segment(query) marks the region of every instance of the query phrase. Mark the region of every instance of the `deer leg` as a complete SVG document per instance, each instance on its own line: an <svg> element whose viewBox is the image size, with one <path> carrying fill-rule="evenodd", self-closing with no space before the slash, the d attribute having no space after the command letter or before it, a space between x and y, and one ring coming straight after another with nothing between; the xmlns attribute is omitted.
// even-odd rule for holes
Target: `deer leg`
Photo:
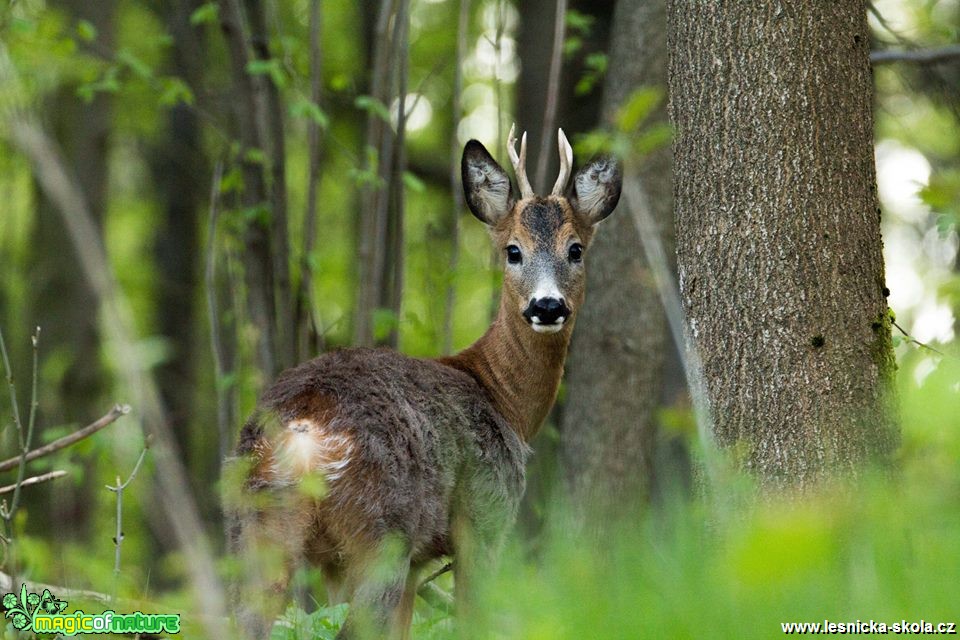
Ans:
<svg viewBox="0 0 960 640"><path fill-rule="evenodd" d="M486 526L469 517L461 515L454 518L453 528L455 555L453 566L455 590L454 609L459 638L466 639L489 636L489 621L485 618L486 613L481 601L483 590L482 580L496 573L498 552L502 544L503 532L499 526ZM494 517L486 519L486 523L510 521L505 518L501 519ZM500 512L491 509L489 513L495 516Z"/></svg>
<svg viewBox="0 0 960 640"><path fill-rule="evenodd" d="M408 640L410 636L411 627L417 591L419 584L419 572L411 568L407 576L406 582L399 606L397 607L391 620L390 633L390 637L399 640Z"/></svg>
<svg viewBox="0 0 960 640"><path fill-rule="evenodd" d="M344 624L337 636L338 640L401 638L395 634L398 620L402 614L406 591L409 589L410 565L409 551L400 545L388 541L381 544L359 562L352 563L347 582L353 584L350 611Z"/></svg>
<svg viewBox="0 0 960 640"><path fill-rule="evenodd" d="M232 551L242 564L240 575L232 590L233 607L237 621L245 637L254 640L268 638L274 621L282 611L287 598L290 581L302 552L311 521L310 511L306 508L284 507L251 512L235 515L234 533L231 537Z"/></svg>

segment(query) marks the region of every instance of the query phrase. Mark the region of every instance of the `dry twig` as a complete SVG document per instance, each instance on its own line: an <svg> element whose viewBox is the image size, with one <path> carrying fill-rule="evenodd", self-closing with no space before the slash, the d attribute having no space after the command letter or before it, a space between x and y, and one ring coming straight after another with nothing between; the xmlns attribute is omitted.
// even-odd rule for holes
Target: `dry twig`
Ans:
<svg viewBox="0 0 960 640"><path fill-rule="evenodd" d="M100 431L131 411L130 406L117 404L105 415L96 421L72 433L31 451L25 457L27 463L34 460L51 454L57 451L70 446ZM0 472L8 471L16 467L21 459L21 455L4 461L0 463Z"/></svg>
<svg viewBox="0 0 960 640"><path fill-rule="evenodd" d="M67 472L62 470L57 470L25 479L18 484L14 484L0 487L0 494L5 494L16 490L17 486L25 487L56 479L67 475Z"/></svg>

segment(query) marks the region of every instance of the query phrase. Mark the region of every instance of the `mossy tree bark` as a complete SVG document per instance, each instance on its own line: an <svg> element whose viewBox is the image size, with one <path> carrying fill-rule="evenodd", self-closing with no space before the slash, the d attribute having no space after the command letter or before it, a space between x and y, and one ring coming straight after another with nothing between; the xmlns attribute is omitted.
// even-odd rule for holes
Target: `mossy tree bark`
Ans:
<svg viewBox="0 0 960 640"><path fill-rule="evenodd" d="M642 504L649 494L654 475L657 413L664 399L666 364L673 355L663 308L631 214L622 198L618 211L604 222L587 254L587 300L578 317L567 369L567 395L562 422L561 447L564 473L577 510L589 510L593 515L624 513L627 501ZM667 87L665 0L620 0L616 5L612 25L608 70L603 99L603 119L610 121L620 106L640 87ZM669 253L673 244L671 155L668 145L644 157L637 167L626 167L627 180L637 179ZM649 123L665 121L667 117L665 103L649 116Z"/></svg>
<svg viewBox="0 0 960 640"><path fill-rule="evenodd" d="M826 474L858 472L867 460L890 453L898 438L887 395L895 368L887 311L873 149L872 84L865 3L858 0L757 3L692 0L670 0L669 13L671 115L675 128L676 213L680 286L691 338L703 362L706 390L719 445L734 448L742 465L768 486L805 486Z"/></svg>

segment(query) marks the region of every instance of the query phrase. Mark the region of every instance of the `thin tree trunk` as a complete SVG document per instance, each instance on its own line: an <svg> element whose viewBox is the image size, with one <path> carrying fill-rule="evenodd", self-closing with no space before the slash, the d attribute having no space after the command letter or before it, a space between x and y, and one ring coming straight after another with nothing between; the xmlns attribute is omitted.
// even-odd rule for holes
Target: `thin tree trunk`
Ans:
<svg viewBox="0 0 960 640"><path fill-rule="evenodd" d="M575 504L602 514L623 512L625 501L645 501L652 481L657 417L664 389L664 366L668 357L674 357L659 296L633 220L623 199L617 212L607 220L588 252L587 301L579 315L569 358L567 378L568 393L563 415L561 444L564 469ZM647 86L666 88L665 7L664 0L619 0L614 12L608 72L603 99L603 116L608 121L636 89ZM661 148L626 169L639 182L668 253L673 247L671 154L669 148ZM661 107L649 117L652 124L666 119L666 108Z"/></svg>
<svg viewBox="0 0 960 640"><path fill-rule="evenodd" d="M717 443L736 451L739 463L769 487L788 485L804 487L826 474L857 472L868 459L890 453L898 439L887 398L895 368L887 313L873 149L872 85L865 3L845 0L828 3L727 3L716 0L672 0L669 7L671 113L675 127L676 189L679 279L691 339L701 358Z"/></svg>
<svg viewBox="0 0 960 640"><path fill-rule="evenodd" d="M269 210L270 201L262 164L252 153L266 153L265 140L268 134L264 115L265 101L247 67L250 57L247 43L246 22L240 0L219 0L221 26L227 46L234 86L234 99L237 136L241 146L240 163L243 179L241 202L247 213L247 222L244 237L246 250L243 254L244 277L246 288L247 309L252 323L258 332L256 348L257 365L266 377L273 378L281 369L281 358L277 350L276 295L274 284L274 261L271 237L271 223L264 220L260 212Z"/></svg>
<svg viewBox="0 0 960 640"><path fill-rule="evenodd" d="M313 263L312 256L316 239L317 202L320 176L320 132L318 123L310 119L307 123L307 136L308 164L306 205L303 226L303 246L300 265L300 288L297 307L297 325L299 329L298 347L300 360L305 360L322 350L324 340L313 283ZM311 0L310 5L309 39L310 59L310 97L313 104L320 105L322 101L322 60L321 37L323 13L321 0Z"/></svg>
<svg viewBox="0 0 960 640"><path fill-rule="evenodd" d="M381 307L391 310L395 321L385 343L394 348L399 347L399 322L401 317L404 265L405 190L403 176L406 169L405 129L406 123L406 98L408 78L408 56L409 0L399 0L395 17L393 58L397 79L397 122L389 182L390 186L386 246L383 278L384 288Z"/></svg>
<svg viewBox="0 0 960 640"><path fill-rule="evenodd" d="M269 75L251 79L262 97L258 116L264 120L260 125L264 143L262 149L268 159L270 211L270 246L274 284L274 312L276 325L276 367L281 370L293 365L296 353L295 345L296 329L290 279L290 259L286 183L284 112L278 86ZM268 3L264 0L246 0L252 53L256 60L266 61L271 59L267 18Z"/></svg>
<svg viewBox="0 0 960 640"><path fill-rule="evenodd" d="M382 298L383 284L382 278L385 261L386 211L385 200L388 194L386 183L365 186L361 200L358 229L358 290L354 323L354 343L363 346L372 346L374 338L374 311ZM389 92L390 53L391 49L388 28L395 0L381 0L373 38L370 95L373 99L385 102ZM370 149L377 149L376 167L366 162L365 170L382 180L388 173L392 152L388 141L390 137L384 130L387 125L371 110L367 117L367 127L364 154L368 161Z"/></svg>

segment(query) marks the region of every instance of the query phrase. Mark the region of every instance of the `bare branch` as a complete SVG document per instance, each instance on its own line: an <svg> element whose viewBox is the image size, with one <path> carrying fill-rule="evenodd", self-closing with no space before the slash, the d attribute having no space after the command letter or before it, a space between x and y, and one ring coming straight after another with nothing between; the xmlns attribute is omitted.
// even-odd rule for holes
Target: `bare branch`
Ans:
<svg viewBox="0 0 960 640"><path fill-rule="evenodd" d="M131 409L129 405L121 405L117 404L105 415L96 421L70 434L29 452L25 457L27 462L49 455L57 451L70 446L92 435L111 424L121 417L129 413ZM21 455L4 461L0 463L0 472L8 471L16 467L20 463Z"/></svg>
<svg viewBox="0 0 960 640"><path fill-rule="evenodd" d="M926 65L951 62L960 60L960 45L943 46L945 47L910 50L884 50L871 52L870 61L875 66L900 62L912 63Z"/></svg>
<svg viewBox="0 0 960 640"><path fill-rule="evenodd" d="M894 320L890 323L902 333L907 342L911 343L938 355L943 356L949 355L927 344L916 339Z"/></svg>
<svg viewBox="0 0 960 640"><path fill-rule="evenodd" d="M417 594L433 607L439 611L449 614L453 614L454 610L454 602L451 595L433 583L428 583L423 585L418 589Z"/></svg>
<svg viewBox="0 0 960 640"><path fill-rule="evenodd" d="M558 106L560 76L562 65L562 54L566 20L567 0L557 0L554 27L554 36L548 80L547 92L542 131L540 139L541 143L535 176L535 187L541 190L545 188L546 175L550 144L555 123Z"/></svg>
<svg viewBox="0 0 960 640"><path fill-rule="evenodd" d="M147 436L144 447L132 471L125 482L121 482L120 477L117 476L115 486L106 485L106 488L116 494L116 524L115 535L113 540L115 547L114 584L114 600L118 589L121 567L121 547L124 536L122 526L123 504L123 494L126 487L134 480L142 465L151 443L151 437Z"/></svg>
<svg viewBox="0 0 960 640"><path fill-rule="evenodd" d="M62 470L56 470L47 473L25 479L19 483L19 487L25 487L56 479L67 475L67 472ZM14 484L0 487L0 494L4 494L12 492L17 488L18 484Z"/></svg>
<svg viewBox="0 0 960 640"><path fill-rule="evenodd" d="M683 371L693 403L693 411L706 472L712 484L718 487L719 469L719 459L712 429L712 419L706 391L706 383L700 358L685 329L685 323L678 285L669 264L662 238L662 231L652 215L649 202L638 175L634 169L626 170L623 186L623 198L631 216L653 274L656 287L665 311L669 328L681 360Z"/></svg>
<svg viewBox="0 0 960 640"><path fill-rule="evenodd" d="M423 579L419 584L418 589L423 588L427 584L433 581L440 576L452 570L453 566L453 562L446 562L446 563Z"/></svg>
<svg viewBox="0 0 960 640"><path fill-rule="evenodd" d="M220 190L223 168L222 161L215 164L210 196L207 244L206 250L205 283L212 355L214 360L217 398L218 444L219 460L222 461L227 455L233 421L233 393L224 384L227 368L217 296L216 271L216 251L217 225L219 216Z"/></svg>

